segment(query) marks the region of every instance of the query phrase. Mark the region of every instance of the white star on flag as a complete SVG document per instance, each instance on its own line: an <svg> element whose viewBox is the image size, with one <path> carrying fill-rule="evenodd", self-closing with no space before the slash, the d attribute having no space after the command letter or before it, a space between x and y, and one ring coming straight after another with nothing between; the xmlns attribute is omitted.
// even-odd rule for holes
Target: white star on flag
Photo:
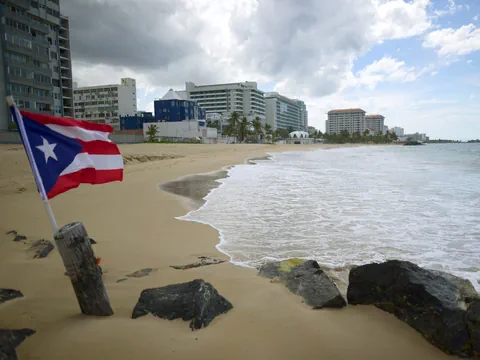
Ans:
<svg viewBox="0 0 480 360"><path fill-rule="evenodd" d="M56 154L55 155L54 150L57 144L51 144L43 137L42 136L43 141L43 145L36 146L36 148L43 152L45 156L45 162L47 163L49 158L53 158L54 160L58 161Z"/></svg>

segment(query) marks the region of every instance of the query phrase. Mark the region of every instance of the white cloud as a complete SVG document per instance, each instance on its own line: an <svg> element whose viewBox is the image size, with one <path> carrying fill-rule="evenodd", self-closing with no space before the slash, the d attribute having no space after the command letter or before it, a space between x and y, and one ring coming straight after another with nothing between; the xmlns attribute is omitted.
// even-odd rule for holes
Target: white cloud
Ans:
<svg viewBox="0 0 480 360"><path fill-rule="evenodd" d="M432 32L426 35L422 45L427 48L434 48L440 56L466 55L474 51L480 50L480 29L477 29L475 25L469 24L470 25L465 25L458 29L447 28L435 31Z"/></svg>
<svg viewBox="0 0 480 360"><path fill-rule="evenodd" d="M376 10L376 20L372 27L373 32L376 38L380 41L391 39L397 39L406 38L422 34L432 26L427 14L427 9L431 0L415 0L408 2L401 0L391 0L389 1L373 0Z"/></svg>
<svg viewBox="0 0 480 360"><path fill-rule="evenodd" d="M414 81L417 77L414 67L408 67L404 62L391 57L383 57L382 59L375 61L357 73L356 79L358 85L364 85L370 89L374 89L379 82L409 82Z"/></svg>
<svg viewBox="0 0 480 360"><path fill-rule="evenodd" d="M474 21L478 21L479 17L479 14L478 14L474 16L473 19Z"/></svg>

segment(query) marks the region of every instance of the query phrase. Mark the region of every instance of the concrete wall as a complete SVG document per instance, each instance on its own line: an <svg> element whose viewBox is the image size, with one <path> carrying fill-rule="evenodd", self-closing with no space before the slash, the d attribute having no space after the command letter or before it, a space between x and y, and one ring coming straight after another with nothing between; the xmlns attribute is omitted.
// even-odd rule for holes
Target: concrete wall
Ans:
<svg viewBox="0 0 480 360"><path fill-rule="evenodd" d="M4 132L0 131L0 144L20 144L21 142L20 136L18 132Z"/></svg>
<svg viewBox="0 0 480 360"><path fill-rule="evenodd" d="M109 138L115 143L117 144L144 143L144 138L143 134L120 134L110 134ZM18 132L0 132L0 144L21 144L21 140Z"/></svg>
<svg viewBox="0 0 480 360"><path fill-rule="evenodd" d="M114 143L119 144L143 143L144 142L144 138L143 134L110 134L109 138L110 138Z"/></svg>
<svg viewBox="0 0 480 360"><path fill-rule="evenodd" d="M179 122L171 122L149 123L143 123L143 133L146 139L147 136L146 133L150 125L153 125L157 127L157 137L167 137L186 138L190 138L201 137L202 135L197 121L183 121Z"/></svg>

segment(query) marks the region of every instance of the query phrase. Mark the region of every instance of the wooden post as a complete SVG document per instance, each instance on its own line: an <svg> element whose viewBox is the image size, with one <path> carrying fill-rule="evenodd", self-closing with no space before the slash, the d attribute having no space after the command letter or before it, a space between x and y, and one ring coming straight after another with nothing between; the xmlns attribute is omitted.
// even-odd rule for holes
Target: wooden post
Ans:
<svg viewBox="0 0 480 360"><path fill-rule="evenodd" d="M55 241L68 275L71 281L80 307L83 314L99 316L108 316L114 314L103 282L100 268L96 263L96 259L87 234L86 230L81 222L75 222L66 225L59 230L55 236Z"/></svg>

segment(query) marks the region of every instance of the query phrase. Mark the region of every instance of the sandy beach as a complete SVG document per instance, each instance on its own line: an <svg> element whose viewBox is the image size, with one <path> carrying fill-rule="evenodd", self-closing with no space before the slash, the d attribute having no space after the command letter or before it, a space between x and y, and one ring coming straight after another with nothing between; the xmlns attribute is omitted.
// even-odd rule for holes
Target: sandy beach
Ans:
<svg viewBox="0 0 480 360"><path fill-rule="evenodd" d="M228 262L184 271L172 269L169 265L179 265L195 262L198 256L210 256L229 260L215 249L219 234L209 226L174 219L189 211L208 190L208 186L196 187L192 195L198 200L189 202L161 189L161 184L189 175L213 172L232 165L244 163L247 158L264 156L268 152L307 150L329 146L323 145L308 146L234 145L138 144L119 146L126 161L124 181L100 186L83 185L52 200L52 206L59 225L81 220L90 236L98 242L94 248L97 256L101 257L105 283L115 314L107 319L82 316L58 252L54 251L45 259L32 260L26 251L27 245L12 240L6 232L14 229L31 240L52 239L51 229L33 180L23 148L18 145L0 145L0 288L11 288L21 290L26 297L0 304L0 328L31 328L38 331L16 349L20 360L109 359L304 359L383 359L438 360L451 358L429 343L417 332L391 315L371 306L349 306L340 310L312 310L283 286L257 276L255 270L233 266ZM189 281L195 279L205 279L235 306L233 310L216 318L207 328L192 332L183 320L170 321L148 316L133 320L130 315L143 289ZM126 275L142 268L158 268L149 276L116 282Z"/></svg>

